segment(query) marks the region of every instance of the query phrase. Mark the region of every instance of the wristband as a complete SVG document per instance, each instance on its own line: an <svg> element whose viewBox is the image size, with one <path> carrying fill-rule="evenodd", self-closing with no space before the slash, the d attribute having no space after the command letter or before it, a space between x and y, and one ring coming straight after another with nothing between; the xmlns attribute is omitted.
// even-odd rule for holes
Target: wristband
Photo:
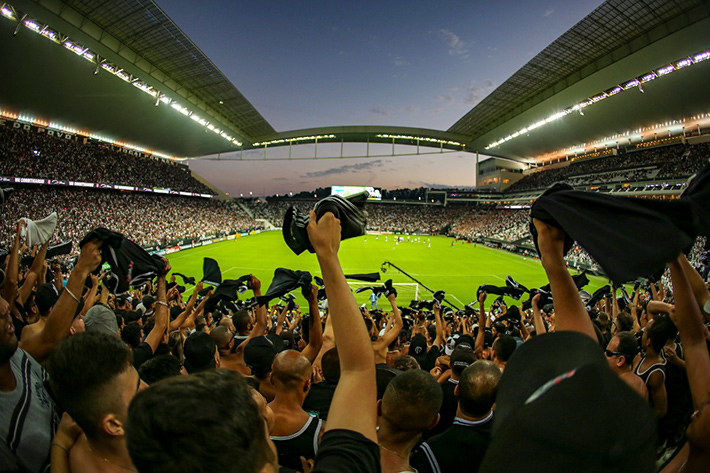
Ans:
<svg viewBox="0 0 710 473"><path fill-rule="evenodd" d="M165 302L161 301L157 301L154 303L165 306L166 307L168 307L168 304Z"/></svg>
<svg viewBox="0 0 710 473"><path fill-rule="evenodd" d="M68 287L65 286L64 288L69 295L78 303L80 303L80 300L70 291Z"/></svg>
<svg viewBox="0 0 710 473"><path fill-rule="evenodd" d="M58 444L53 442L51 445L53 447L57 447L61 449L66 453L69 454L68 449Z"/></svg>

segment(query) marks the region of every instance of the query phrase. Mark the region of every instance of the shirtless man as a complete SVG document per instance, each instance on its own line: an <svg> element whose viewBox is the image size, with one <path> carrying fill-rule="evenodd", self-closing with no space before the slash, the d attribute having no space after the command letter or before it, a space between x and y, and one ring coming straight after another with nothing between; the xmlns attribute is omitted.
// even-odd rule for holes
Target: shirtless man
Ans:
<svg viewBox="0 0 710 473"><path fill-rule="evenodd" d="M304 355L294 350L288 350L278 354L274 359L271 377L275 392L274 400L269 404L275 419L271 437L276 446L279 458L279 465L297 470L302 468L300 457L307 459L315 458L319 438L323 430L323 421L308 414L302 407L304 400L310 389L312 368L311 363Z"/></svg>
<svg viewBox="0 0 710 473"><path fill-rule="evenodd" d="M635 336L630 332L618 332L609 342L605 351L605 354L610 367L616 374L644 399L648 401L648 390L643 380L633 372L633 362L638 350L638 344Z"/></svg>
<svg viewBox="0 0 710 473"><path fill-rule="evenodd" d="M395 294L392 293L387 296L387 298L391 305L394 319L394 325L375 341L372 344L375 356L375 364L386 364L388 347L391 343L397 339L403 327L403 323L400 312L396 304L395 298ZM373 323L373 330L375 330Z"/></svg>

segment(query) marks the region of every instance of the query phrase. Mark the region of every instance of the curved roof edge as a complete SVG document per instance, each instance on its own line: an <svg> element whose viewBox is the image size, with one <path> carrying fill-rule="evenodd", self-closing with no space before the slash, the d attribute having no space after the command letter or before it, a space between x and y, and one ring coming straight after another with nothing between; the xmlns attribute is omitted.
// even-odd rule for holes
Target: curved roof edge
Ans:
<svg viewBox="0 0 710 473"><path fill-rule="evenodd" d="M341 126L310 128L280 132L259 137L250 145L244 144L243 149L252 149L265 147L284 146L317 142L340 143L383 143L448 149L449 150L476 152L470 146L470 139L463 135L440 130L421 128L388 126L358 125L356 126Z"/></svg>

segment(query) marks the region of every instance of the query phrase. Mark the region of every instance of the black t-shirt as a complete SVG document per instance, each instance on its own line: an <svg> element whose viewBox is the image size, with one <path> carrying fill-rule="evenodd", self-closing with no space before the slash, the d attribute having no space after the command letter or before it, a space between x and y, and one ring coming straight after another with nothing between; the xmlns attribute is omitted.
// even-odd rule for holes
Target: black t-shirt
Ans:
<svg viewBox="0 0 710 473"><path fill-rule="evenodd" d="M455 473L462 472L473 473L477 472L490 443L493 420L493 413L480 421L470 421L457 417L451 427L442 434L431 438L425 442L416 450L412 454L410 458L410 465L420 473Z"/></svg>
<svg viewBox="0 0 710 473"><path fill-rule="evenodd" d="M137 347L133 348L133 363L135 368L137 369L144 363L150 359L153 355L153 351L150 345L145 342L141 342Z"/></svg>
<svg viewBox="0 0 710 473"><path fill-rule="evenodd" d="M309 413L317 415L320 419L327 420L328 413L337 384L332 384L325 381L317 384L312 384L309 392L305 399L303 406L303 409Z"/></svg>
<svg viewBox="0 0 710 473"><path fill-rule="evenodd" d="M357 432L341 429L326 431L321 440L312 473L381 473L380 454L378 445Z"/></svg>
<svg viewBox="0 0 710 473"><path fill-rule="evenodd" d="M443 395L443 402L439 412L440 418L436 426L432 429L424 432L423 438L425 439L430 438L443 433L452 426L458 407L458 398L455 396L454 391L459 382L452 379L449 379L441 384Z"/></svg>
<svg viewBox="0 0 710 473"><path fill-rule="evenodd" d="M435 366L437 358L441 355L441 348L438 346L432 346L426 354L423 359L417 358L417 359L420 364L421 369L428 372L432 370Z"/></svg>

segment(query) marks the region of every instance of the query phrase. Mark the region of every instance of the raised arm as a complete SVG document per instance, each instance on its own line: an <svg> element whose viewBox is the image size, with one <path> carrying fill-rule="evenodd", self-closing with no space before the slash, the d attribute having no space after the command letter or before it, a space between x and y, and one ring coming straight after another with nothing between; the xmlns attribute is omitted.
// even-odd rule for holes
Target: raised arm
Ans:
<svg viewBox="0 0 710 473"><path fill-rule="evenodd" d="M532 300L533 318L533 322L537 335L548 333L538 304L541 297L540 294L536 294Z"/></svg>
<svg viewBox="0 0 710 473"><path fill-rule="evenodd" d="M267 311L266 304L258 305L255 312L255 322L253 328L248 337L248 339L264 335L267 329ZM252 274L248 286L252 289L254 298L261 297L261 282Z"/></svg>
<svg viewBox="0 0 710 473"><path fill-rule="evenodd" d="M90 278L92 282L92 286L90 290L89 290L84 297L84 305L81 312L81 316L85 316L88 311L95 303L98 290L100 277L94 274L90 274Z"/></svg>
<svg viewBox="0 0 710 473"><path fill-rule="evenodd" d="M397 339L403 327L403 321L395 300L395 296L393 293L386 296L391 305L393 311L394 323L393 327L384 334L378 341L373 344L373 348L376 350L381 349L388 346Z"/></svg>
<svg viewBox="0 0 710 473"><path fill-rule="evenodd" d="M280 312L278 316L277 321L275 328L275 332L278 336L283 330L283 325L286 318L286 315L289 310L290 304L292 303L288 302Z"/></svg>
<svg viewBox="0 0 710 473"><path fill-rule="evenodd" d="M311 210L308 231L309 238L315 250L319 262L329 301L330 316L333 320L333 328L338 347L341 373L339 382L334 394L328 417L327 430L345 429L357 432L377 443L376 424L377 420L375 369L374 353L357 304L348 286L338 259L341 229L340 223L332 213L326 213L317 223L315 213Z"/></svg>
<svg viewBox="0 0 710 473"><path fill-rule="evenodd" d="M546 224L538 219L533 220L538 233L538 245L540 250L542 263L549 281L554 303L556 318L556 331L577 331L588 335L596 342L597 338L591 321L579 294L578 290L566 267L563 257L564 234L561 229Z"/></svg>
<svg viewBox="0 0 710 473"><path fill-rule="evenodd" d="M485 329L487 321L487 315L484 304L486 299L486 293L482 292L479 296L478 300L479 304L479 308L478 331L475 342L474 352L477 359L482 359L485 339Z"/></svg>
<svg viewBox="0 0 710 473"><path fill-rule="evenodd" d="M19 269L18 264L18 257L21 235L22 228L25 224L23 220L19 220L17 224L14 242L9 254L6 267L5 276L2 287L2 298L6 300L12 308L17 293L18 273Z"/></svg>
<svg viewBox="0 0 710 473"><path fill-rule="evenodd" d="M66 288L61 294L57 302L50 312L43 330L27 339L20 342L20 347L27 352L40 363L46 359L57 343L68 336L74 318L85 281L88 275L101 263L100 240L95 239L82 246L80 255L67 283Z"/></svg>
<svg viewBox="0 0 710 473"><path fill-rule="evenodd" d="M683 257L669 264L676 306L676 323L681 337L688 379L695 408L698 409L710 400L710 355L708 351L703 328L703 320L688 275L688 271L682 261Z"/></svg>
<svg viewBox="0 0 710 473"><path fill-rule="evenodd" d="M32 291L35 285L35 283L39 281L44 268L45 259L48 246L48 242L41 246L41 247L34 259L29 271L22 286L18 292L18 296L20 303L24 305Z"/></svg>
<svg viewBox="0 0 710 473"><path fill-rule="evenodd" d="M313 363L321 350L323 343L323 331L317 297L318 289L317 285L312 285L312 291L307 299L309 306L309 344L303 349L302 354Z"/></svg>
<svg viewBox="0 0 710 473"><path fill-rule="evenodd" d="M188 301L188 303L184 310L169 324L169 331L173 332L172 331L180 329L186 321L187 318L193 313L197 296L203 287L203 282L199 281L195 287Z"/></svg>
<svg viewBox="0 0 710 473"><path fill-rule="evenodd" d="M704 314L706 320L710 322L710 312L705 312L704 308L710 298L710 293L701 276L690 264L685 256L681 254L680 263L691 287L694 298Z"/></svg>
<svg viewBox="0 0 710 473"><path fill-rule="evenodd" d="M165 269L158 275L157 282L157 287L155 315L155 321L154 326L150 333L146 336L145 341L151 348L154 354L168 327L169 315L166 293L166 275L171 269L170 265L167 259L163 258L165 265Z"/></svg>

